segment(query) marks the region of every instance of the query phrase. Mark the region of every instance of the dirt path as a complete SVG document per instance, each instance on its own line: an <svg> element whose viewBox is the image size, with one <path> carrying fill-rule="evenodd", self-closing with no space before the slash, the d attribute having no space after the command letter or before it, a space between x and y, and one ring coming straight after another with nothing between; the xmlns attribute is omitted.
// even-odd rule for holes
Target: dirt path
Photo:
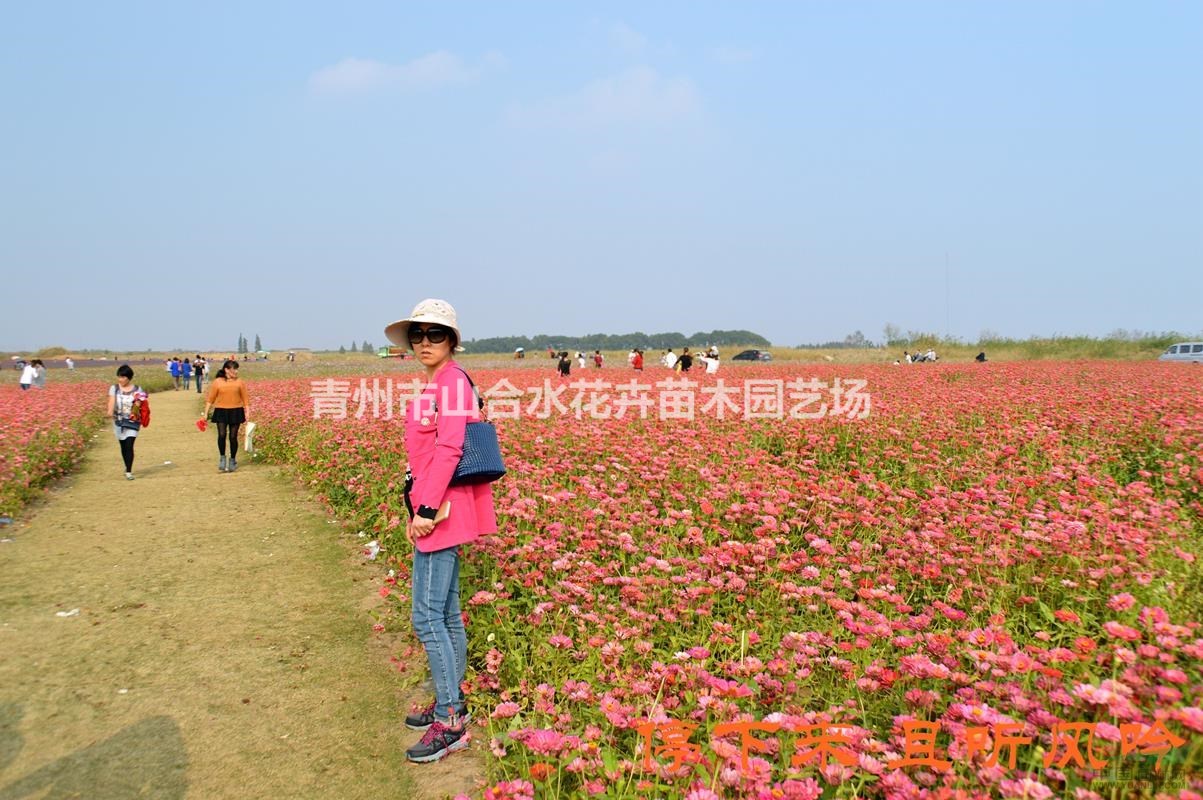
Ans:
<svg viewBox="0 0 1203 800"><path fill-rule="evenodd" d="M0 798L320 798L441 797L471 788L472 755L459 754L421 771L404 763L403 749L418 738L397 721L414 692L399 681L364 609L376 593L372 570L358 565L348 544L278 469L242 459L237 474L217 472L215 438L194 428L201 407L195 391L152 395L153 422L137 441L134 482L125 481L117 444L108 428L98 435L79 473L57 488L29 522L0 532L13 541L0 544Z"/></svg>

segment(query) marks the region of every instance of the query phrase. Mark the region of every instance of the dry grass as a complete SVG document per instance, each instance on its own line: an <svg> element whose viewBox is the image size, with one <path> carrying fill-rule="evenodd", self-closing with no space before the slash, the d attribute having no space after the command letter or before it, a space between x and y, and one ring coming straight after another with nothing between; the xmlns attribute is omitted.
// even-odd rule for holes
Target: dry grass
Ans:
<svg viewBox="0 0 1203 800"><path fill-rule="evenodd" d="M0 533L13 540L0 545L0 747L0 797L318 798L441 797L469 788L480 764L472 754L458 754L428 772L405 764L403 750L418 738L398 722L412 695L387 659L394 647L371 634L371 616L380 568L362 563L355 544L306 501L277 469L241 461L238 474L217 473L213 438L195 431L196 394L166 392L156 401L154 425L138 438L135 482L124 481L117 447L108 431L101 432L80 473L57 488L27 524Z"/></svg>

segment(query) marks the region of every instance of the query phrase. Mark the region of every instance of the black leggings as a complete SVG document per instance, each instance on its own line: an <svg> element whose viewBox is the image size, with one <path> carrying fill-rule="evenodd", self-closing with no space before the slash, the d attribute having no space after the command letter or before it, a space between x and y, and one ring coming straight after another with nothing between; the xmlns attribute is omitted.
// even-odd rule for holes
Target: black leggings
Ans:
<svg viewBox="0 0 1203 800"><path fill-rule="evenodd" d="M238 444L238 435L241 423L220 423L216 423L218 438L218 448L220 456L225 456L226 452L226 440L228 431L230 446L230 459L236 459Z"/></svg>
<svg viewBox="0 0 1203 800"><path fill-rule="evenodd" d="M134 460L134 448L136 437L130 437L125 439L119 440L119 443L126 472L131 472Z"/></svg>

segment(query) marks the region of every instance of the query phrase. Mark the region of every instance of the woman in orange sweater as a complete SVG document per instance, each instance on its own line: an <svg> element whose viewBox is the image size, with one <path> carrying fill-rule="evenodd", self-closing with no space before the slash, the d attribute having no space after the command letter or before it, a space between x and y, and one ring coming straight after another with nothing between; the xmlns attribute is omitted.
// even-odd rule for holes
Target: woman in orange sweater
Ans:
<svg viewBox="0 0 1203 800"><path fill-rule="evenodd" d="M219 472L234 472L237 468L236 460L238 444L238 434L240 426L249 419L249 398L245 383L238 378L239 363L231 359L225 361L211 382L206 397L205 411L202 419L209 418L209 413L212 408L212 420L218 429ZM230 452L228 462L226 456L226 445L227 433L229 438Z"/></svg>

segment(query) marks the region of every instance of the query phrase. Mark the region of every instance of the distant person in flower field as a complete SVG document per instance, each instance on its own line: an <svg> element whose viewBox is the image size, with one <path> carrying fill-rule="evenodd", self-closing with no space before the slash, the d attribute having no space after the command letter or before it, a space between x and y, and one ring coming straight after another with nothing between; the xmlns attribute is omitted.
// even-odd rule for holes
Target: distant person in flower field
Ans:
<svg viewBox="0 0 1203 800"><path fill-rule="evenodd" d="M19 383L22 390L28 390L33 385L36 375L36 365L32 361L25 364L22 368L22 372Z"/></svg>
<svg viewBox="0 0 1203 800"><path fill-rule="evenodd" d="M140 427L141 414L137 404L146 400L146 394L137 386L132 383L134 372L128 364L123 364L116 370L116 384L109 387L106 413L113 419L113 430L120 447L127 480L133 480L134 446Z"/></svg>
<svg viewBox="0 0 1203 800"><path fill-rule="evenodd" d="M405 535L414 546L411 590L413 627L426 652L435 688L435 698L426 708L416 708L404 721L408 728L425 731L419 742L405 752L410 762L429 763L468 746L466 704L462 689L466 669L467 639L460 607L460 548L481 536L498 531L492 493L488 482L451 486L451 480L462 455L468 422L480 419L474 388L468 374L451 358L462 340L455 309L444 300L428 299L418 303L409 316L387 326L385 336L396 345L408 345L424 368L427 385L421 395L410 403L406 413L405 446L410 460L405 495L411 515ZM449 502L449 514L436 523L440 508Z"/></svg>
<svg viewBox="0 0 1203 800"><path fill-rule="evenodd" d="M233 472L237 470L238 433L242 424L248 421L250 416L249 397L246 385L238 376L239 363L229 358L217 372L206 395L206 403L202 419L207 419L210 411L218 432L219 472ZM227 436L229 440L229 458L225 457Z"/></svg>
<svg viewBox="0 0 1203 800"><path fill-rule="evenodd" d="M684 373L688 373L691 369L693 361L693 357L690 355L689 348L685 347L680 357L676 363L677 371Z"/></svg>
<svg viewBox="0 0 1203 800"><path fill-rule="evenodd" d="M34 359L31 363L34 367L35 371L33 381L33 387L36 389L44 389L46 381L46 368L42 359Z"/></svg>
<svg viewBox="0 0 1203 800"><path fill-rule="evenodd" d="M604 362L604 358L599 349L594 352L593 359L595 368L601 368Z"/></svg>
<svg viewBox="0 0 1203 800"><path fill-rule="evenodd" d="M557 366L557 370L560 376L564 378L570 377L571 363L567 351L563 351L560 355L559 361Z"/></svg>
<svg viewBox="0 0 1203 800"><path fill-rule="evenodd" d="M642 372L644 364L644 356L642 350L635 350L631 363L636 372Z"/></svg>

